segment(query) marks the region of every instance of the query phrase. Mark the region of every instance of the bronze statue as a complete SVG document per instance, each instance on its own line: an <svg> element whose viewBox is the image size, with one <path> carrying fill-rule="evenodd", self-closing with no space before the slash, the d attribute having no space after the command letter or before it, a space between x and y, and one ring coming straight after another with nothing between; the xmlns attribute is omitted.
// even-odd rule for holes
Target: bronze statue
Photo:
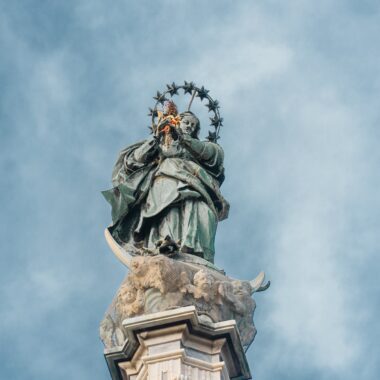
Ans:
<svg viewBox="0 0 380 380"><path fill-rule="evenodd" d="M214 263L214 245L217 223L227 217L229 205L220 193L220 187L224 179L223 151L216 141L199 141L200 121L190 110L178 114L176 105L165 98L162 111L157 110L157 104L155 110L158 121L153 123L153 136L149 139L125 148L119 155L112 174L113 189L102 193L112 206L113 225L109 229L114 239L120 243L130 243L150 249L154 249L160 244L159 252L164 253L179 249L181 252L193 254ZM192 101L197 91L194 86ZM210 98L209 102L218 104Z"/></svg>

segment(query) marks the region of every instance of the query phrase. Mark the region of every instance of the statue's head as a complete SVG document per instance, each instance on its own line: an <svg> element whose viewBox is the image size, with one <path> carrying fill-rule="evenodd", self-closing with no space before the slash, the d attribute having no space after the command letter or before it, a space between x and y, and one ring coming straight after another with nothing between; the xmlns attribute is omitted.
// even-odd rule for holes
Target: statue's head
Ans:
<svg viewBox="0 0 380 380"><path fill-rule="evenodd" d="M210 291L212 286L214 282L214 278L213 277L208 271L204 270L199 270L194 276L193 281L194 285L201 290L206 292Z"/></svg>
<svg viewBox="0 0 380 380"><path fill-rule="evenodd" d="M130 281L126 281L121 287L119 291L118 300L122 305L125 304L129 304L135 301L137 296L137 290L135 289Z"/></svg>
<svg viewBox="0 0 380 380"><path fill-rule="evenodd" d="M232 281L233 291L235 295L240 296L250 296L251 294L251 287L249 282L248 281L244 281L234 280L236 281Z"/></svg>
<svg viewBox="0 0 380 380"><path fill-rule="evenodd" d="M184 134L187 134L194 138L198 138L199 133L200 129L200 122L198 118L190 111L187 111L180 114L181 119L179 127Z"/></svg>

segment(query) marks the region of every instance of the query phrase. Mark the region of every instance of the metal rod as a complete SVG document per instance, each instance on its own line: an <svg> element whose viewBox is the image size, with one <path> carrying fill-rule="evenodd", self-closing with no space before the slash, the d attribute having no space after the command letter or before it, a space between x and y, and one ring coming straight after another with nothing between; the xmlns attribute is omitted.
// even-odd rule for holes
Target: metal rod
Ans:
<svg viewBox="0 0 380 380"><path fill-rule="evenodd" d="M193 101L196 93L196 89L194 89L190 102L187 110L189 112Z"/></svg>

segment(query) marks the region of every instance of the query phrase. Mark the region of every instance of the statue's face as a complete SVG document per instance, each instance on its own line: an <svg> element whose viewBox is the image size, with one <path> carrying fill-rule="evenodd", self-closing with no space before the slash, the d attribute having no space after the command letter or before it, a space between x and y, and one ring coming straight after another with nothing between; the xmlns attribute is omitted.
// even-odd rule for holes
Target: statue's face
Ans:
<svg viewBox="0 0 380 380"><path fill-rule="evenodd" d="M131 303L129 302L133 302L136 298L136 293L130 290L125 293L125 298L126 302Z"/></svg>
<svg viewBox="0 0 380 380"><path fill-rule="evenodd" d="M133 289L129 287L123 287L123 288L119 296L122 303L131 303L135 301L136 297L136 291Z"/></svg>
<svg viewBox="0 0 380 380"><path fill-rule="evenodd" d="M182 133L186 134L191 135L195 132L198 121L196 117L190 114L186 114L182 116L179 126L182 132Z"/></svg>
<svg viewBox="0 0 380 380"><path fill-rule="evenodd" d="M237 295L241 296L250 295L249 283L244 282L240 281L233 281L232 283L234 294Z"/></svg>
<svg viewBox="0 0 380 380"><path fill-rule="evenodd" d="M211 288L213 280L211 276L207 275L207 273L206 273L201 270L201 271L197 273L194 277L194 285L203 291L208 292Z"/></svg>

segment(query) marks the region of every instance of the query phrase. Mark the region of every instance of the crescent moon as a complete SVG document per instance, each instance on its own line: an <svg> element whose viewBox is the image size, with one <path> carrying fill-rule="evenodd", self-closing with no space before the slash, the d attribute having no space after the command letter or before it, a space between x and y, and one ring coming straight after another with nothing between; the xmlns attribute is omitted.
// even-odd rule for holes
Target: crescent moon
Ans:
<svg viewBox="0 0 380 380"><path fill-rule="evenodd" d="M250 281L250 284L252 288L252 294L257 291L259 290L263 283L265 279L265 274L262 270L262 272L260 272L258 276L254 279Z"/></svg>
<svg viewBox="0 0 380 380"><path fill-rule="evenodd" d="M115 241L110 232L108 228L106 228L104 232L105 238L111 250L115 255L122 263L123 264L130 269L131 269L131 261L133 256L125 250Z"/></svg>

